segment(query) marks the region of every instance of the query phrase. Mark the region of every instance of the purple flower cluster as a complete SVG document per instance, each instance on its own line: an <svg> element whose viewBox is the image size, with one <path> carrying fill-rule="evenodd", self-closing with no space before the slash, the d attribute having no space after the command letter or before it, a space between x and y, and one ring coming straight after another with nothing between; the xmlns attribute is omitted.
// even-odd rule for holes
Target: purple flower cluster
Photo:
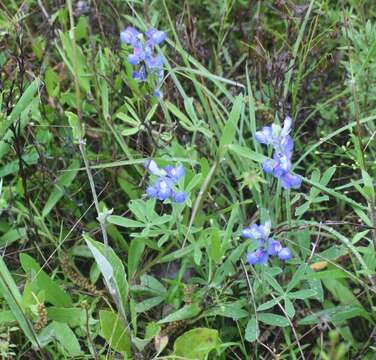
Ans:
<svg viewBox="0 0 376 360"><path fill-rule="evenodd" d="M184 176L185 172L184 167L181 165L174 167L170 165L167 166L162 169L158 166L154 160L150 160L145 163L145 167L149 172L157 177L154 183L147 188L146 192L149 197L158 199L162 201L168 199L176 203L183 203L186 199L186 193L181 191L176 192L174 189L175 184Z"/></svg>
<svg viewBox="0 0 376 360"><path fill-rule="evenodd" d="M271 228L271 222L269 221L262 225L254 224L248 227L244 228L241 234L244 238L250 239L258 243L259 247L256 251L250 252L247 255L247 260L250 265L261 264L266 264L270 256L278 256L282 260L287 260L291 259L292 255L291 250L287 247L282 247L281 243L269 237L270 232Z"/></svg>
<svg viewBox="0 0 376 360"><path fill-rule="evenodd" d="M255 135L257 141L262 144L272 145L274 151L273 158L264 161L263 166L264 173L269 173L281 180L282 185L284 189L288 189L292 188L297 189L301 186L302 180L299 175L294 175L291 171L292 164L291 161L293 150L293 141L290 135L292 120L290 117L286 117L282 129L280 125L275 124L263 127L261 131L257 131Z"/></svg>
<svg viewBox="0 0 376 360"><path fill-rule="evenodd" d="M164 31L160 31L152 27L143 34L138 31L133 27L128 27L120 33L120 38L121 42L132 46L134 52L128 56L128 62L134 66L138 66L138 71L133 72L132 77L139 82L143 82L147 80L148 76L153 78L156 83L156 87L154 93L157 97L161 96L160 89L159 91L164 75L163 67L164 61L162 56L158 54L155 54L155 46L160 44L165 41L167 35Z"/></svg>

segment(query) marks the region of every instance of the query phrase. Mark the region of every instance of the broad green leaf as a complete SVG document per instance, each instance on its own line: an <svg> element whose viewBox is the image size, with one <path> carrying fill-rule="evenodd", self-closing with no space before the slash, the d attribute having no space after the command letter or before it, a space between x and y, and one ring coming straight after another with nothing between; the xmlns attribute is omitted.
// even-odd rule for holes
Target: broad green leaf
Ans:
<svg viewBox="0 0 376 360"><path fill-rule="evenodd" d="M168 315L164 318L162 320L158 321L158 324L168 323L176 321L184 320L192 318L196 316L201 312L201 308L196 304L189 304L191 305L186 305L182 308Z"/></svg>
<svg viewBox="0 0 376 360"><path fill-rule="evenodd" d="M16 320L15 316L14 316L12 311L8 310L3 310L1 311L0 312L0 326L6 324L11 323L16 321Z"/></svg>
<svg viewBox="0 0 376 360"><path fill-rule="evenodd" d="M109 223L120 226L128 228L132 228L143 227L146 225L144 223L126 218L121 216L115 215L109 215L107 219Z"/></svg>
<svg viewBox="0 0 376 360"><path fill-rule="evenodd" d="M249 312L248 311L243 309L245 305L245 301L241 300L230 303L225 303L214 307L206 312L207 316L219 316L231 318L234 320L239 320L237 319L245 318L249 316Z"/></svg>
<svg viewBox="0 0 376 360"><path fill-rule="evenodd" d="M186 359L204 360L209 353L217 347L220 342L218 332L219 331L207 328L196 328L186 332L175 340L174 347L174 355L182 357Z"/></svg>
<svg viewBox="0 0 376 360"><path fill-rule="evenodd" d="M295 316L295 309L293 304L291 300L287 297L284 300L284 308L288 317L291 319L292 318Z"/></svg>
<svg viewBox="0 0 376 360"><path fill-rule="evenodd" d="M304 263L299 266L299 267L294 273L294 274L287 287L286 293L290 291L298 285L303 278L307 269L308 265Z"/></svg>
<svg viewBox="0 0 376 360"><path fill-rule="evenodd" d="M354 295L353 293L348 287L345 282L346 281L342 282L340 280L328 278L329 279L323 279L322 281L325 287L328 289L335 299L339 301L342 305L356 305L362 309L362 305L359 301Z"/></svg>
<svg viewBox="0 0 376 360"><path fill-rule="evenodd" d="M81 308L67 307L47 307L47 316L49 320L53 320L62 323L67 323L71 327L82 326L86 326L86 314L85 310Z"/></svg>
<svg viewBox="0 0 376 360"><path fill-rule="evenodd" d="M25 272L31 272L32 276L31 281L36 283L39 288L40 289L45 291L45 297L46 301L56 306L67 307L72 306L72 301L68 293L65 291L43 271L38 263L32 257L25 253L20 254L20 259L21 265Z"/></svg>
<svg viewBox="0 0 376 360"><path fill-rule="evenodd" d="M104 279L105 284L117 306L119 312L122 316L124 322L127 322L126 313L128 294L128 285L125 270L122 262L115 253L112 248L106 247L102 244L90 238L87 234L83 234L86 243L91 251Z"/></svg>
<svg viewBox="0 0 376 360"><path fill-rule="evenodd" d="M363 309L357 306L353 306L349 305L350 306L340 306L334 307L317 312L318 313L311 314L300 320L298 322L299 325L309 325L321 323L323 320L335 322L340 323L349 319L357 317L363 317L368 320L371 321L369 314Z"/></svg>
<svg viewBox="0 0 376 360"><path fill-rule="evenodd" d="M26 234L26 229L24 228L13 228L15 229L11 229L4 234L0 237L0 248L4 246L8 246L10 245L17 240L25 238Z"/></svg>
<svg viewBox="0 0 376 360"><path fill-rule="evenodd" d="M76 336L69 326L65 323L54 321L53 323L54 335L59 342L68 353L72 357L83 355L80 345Z"/></svg>
<svg viewBox="0 0 376 360"><path fill-rule="evenodd" d="M140 302L137 302L135 309L137 313L141 313L146 312L162 303L165 299L165 297L159 296L155 296L157 297L152 297Z"/></svg>
<svg viewBox="0 0 376 360"><path fill-rule="evenodd" d="M245 338L248 342L252 342L256 341L259 334L259 331L256 317L254 315L248 322L245 331Z"/></svg>
<svg viewBox="0 0 376 360"><path fill-rule="evenodd" d="M132 279L137 270L138 265L143 253L145 247L145 243L143 239L133 239L129 247L128 260L128 275L129 279Z"/></svg>
<svg viewBox="0 0 376 360"><path fill-rule="evenodd" d="M106 310L100 310L99 314L100 318L101 333L103 337L108 343L113 350L120 352L125 352L129 355L131 355L131 343L130 339L129 332L125 327L123 322L120 317L120 316L113 312Z"/></svg>
<svg viewBox="0 0 376 360"><path fill-rule="evenodd" d="M257 311L264 311L269 309L273 307L277 304L281 302L282 298L282 296L279 296L264 303L257 307Z"/></svg>
<svg viewBox="0 0 376 360"><path fill-rule="evenodd" d="M212 228L211 231L210 243L209 247L208 254L212 261L217 262L221 259L222 255L222 249L221 245L220 232L218 228Z"/></svg>
<svg viewBox="0 0 376 360"><path fill-rule="evenodd" d="M304 289L306 290L301 290L294 292L290 292L288 295L289 298L294 299L302 299L302 300L307 298L314 297L318 294L317 293L315 290L311 289Z"/></svg>
<svg viewBox="0 0 376 360"><path fill-rule="evenodd" d="M259 321L260 321L268 325L274 326L283 327L289 326L289 322L286 318L286 317L280 315L269 313L259 313L257 317Z"/></svg>

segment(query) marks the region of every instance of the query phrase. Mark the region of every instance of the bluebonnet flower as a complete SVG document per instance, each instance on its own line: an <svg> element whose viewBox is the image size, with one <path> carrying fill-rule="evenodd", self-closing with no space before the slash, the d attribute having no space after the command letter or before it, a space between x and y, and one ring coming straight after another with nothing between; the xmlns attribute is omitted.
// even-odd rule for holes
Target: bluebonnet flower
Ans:
<svg viewBox="0 0 376 360"><path fill-rule="evenodd" d="M164 75L163 65L164 61L163 57L159 54L155 54L155 46L164 42L167 36L165 32L152 28L148 29L144 34L141 33L133 27L128 27L120 33L120 38L121 42L130 45L133 49L133 53L128 55L128 62L134 66L138 66L138 70L132 73L132 77L139 82L145 82L149 76L156 84L154 92L154 96L161 97L160 87L162 83Z"/></svg>
<svg viewBox="0 0 376 360"><path fill-rule="evenodd" d="M175 191L174 187L179 180L185 175L185 170L183 166L179 165L175 167L169 165L161 169L154 160L150 160L145 163L145 167L149 172L151 174L156 176L157 178L154 183L153 183L147 188L146 192L149 197L157 199L163 201L169 199L176 203L183 203L186 199L186 193L182 191Z"/></svg>
<svg viewBox="0 0 376 360"><path fill-rule="evenodd" d="M247 261L250 265L261 264L266 264L270 256L278 256L282 260L288 260L292 258L292 254L289 248L282 246L280 242L273 239L269 237L271 228L271 222L267 221L265 224L261 225L254 224L248 227L244 228L241 234L244 238L250 239L258 243L258 247L255 251L247 253Z"/></svg>
<svg viewBox="0 0 376 360"><path fill-rule="evenodd" d="M293 188L297 189L301 186L302 180L300 176L296 175L291 172L292 165L291 161L293 150L293 141L290 135L292 124L292 120L290 117L286 117L282 129L280 125L275 124L263 127L261 131L256 131L255 138L259 143L272 146L274 150L273 158L265 160L262 166L265 173L271 174L281 180L282 188L287 189Z"/></svg>

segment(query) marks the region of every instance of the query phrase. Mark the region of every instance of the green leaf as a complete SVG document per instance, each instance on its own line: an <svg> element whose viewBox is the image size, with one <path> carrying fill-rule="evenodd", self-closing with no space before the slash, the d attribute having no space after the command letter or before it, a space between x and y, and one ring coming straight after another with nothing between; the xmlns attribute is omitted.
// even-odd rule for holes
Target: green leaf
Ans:
<svg viewBox="0 0 376 360"><path fill-rule="evenodd" d="M221 259L222 255L222 249L221 245L220 232L218 228L212 228L211 231L211 235L209 249L208 254L212 261L217 262Z"/></svg>
<svg viewBox="0 0 376 360"><path fill-rule="evenodd" d="M168 323L176 321L184 320L192 318L196 316L201 312L201 308L196 304L189 304L191 305L186 305L182 308L168 315L164 318L162 320L158 321L158 324Z"/></svg>
<svg viewBox="0 0 376 360"><path fill-rule="evenodd" d="M340 280L329 278L327 279L323 279L322 281L324 285L330 292L336 300L337 300L343 305L356 305L362 308L362 306L358 299L353 295L353 293L348 287L345 282L340 282Z"/></svg>
<svg viewBox="0 0 376 360"><path fill-rule="evenodd" d="M268 158L263 155L249 149L250 148L239 146L241 145L233 144L229 144L228 147L229 151L241 157L252 161L253 162L262 163Z"/></svg>
<svg viewBox="0 0 376 360"><path fill-rule="evenodd" d="M24 310L22 307L22 297L15 282L14 281L4 261L2 255L0 258L0 297L4 298L18 323L23 332L32 345L36 347L40 347L37 336L34 330L33 326L25 315Z"/></svg>
<svg viewBox="0 0 376 360"><path fill-rule="evenodd" d="M52 324L54 331L54 335L59 342L64 348L70 356L78 356L83 355L80 345L77 338L75 334L66 323L63 323L54 321Z"/></svg>
<svg viewBox="0 0 376 360"><path fill-rule="evenodd" d="M186 332L175 340L174 347L174 355L179 356L185 359L204 360L209 353L218 346L220 342L218 332L219 331L207 328L196 328Z"/></svg>
<svg viewBox="0 0 376 360"><path fill-rule="evenodd" d="M281 327L285 327L290 325L288 320L283 316L270 313L262 313L258 314L258 320L268 325Z"/></svg>
<svg viewBox="0 0 376 360"><path fill-rule="evenodd" d="M245 307L245 303L243 300L239 300L231 303L225 303L212 308L206 312L207 316L219 316L231 318L234 320L239 320L237 319L245 318L249 316L249 312L248 311L243 309L244 305Z"/></svg>
<svg viewBox="0 0 376 360"><path fill-rule="evenodd" d="M372 321L368 313L363 309L357 306L337 306L314 313L309 315L302 319L298 321L298 325L311 325L320 323L324 320L339 323L341 323L349 319L361 316L370 321Z"/></svg>
<svg viewBox="0 0 376 360"><path fill-rule="evenodd" d="M226 147L234 141L237 129L237 124L239 120L243 110L243 95L238 95L235 99L232 109L230 113L229 118L223 130L219 145L219 157L223 156Z"/></svg>
<svg viewBox="0 0 376 360"><path fill-rule="evenodd" d="M66 188L70 186L77 174L80 164L79 160L75 159L71 163L67 169L59 179L58 179L54 189L52 191L42 211L42 217L46 217L55 206L58 202L63 196Z"/></svg>
<svg viewBox="0 0 376 360"><path fill-rule="evenodd" d="M86 93L90 93L90 81L89 72L87 66L88 60L84 56L82 50L78 45L73 43L72 33L64 33L60 30L60 38L63 46L62 50L56 43L55 45L59 53L67 67L74 77L77 77L77 80L80 86L84 91Z"/></svg>
<svg viewBox="0 0 376 360"><path fill-rule="evenodd" d="M17 119L21 119L18 126L19 131L22 131L31 120L31 116L29 116L29 112L35 107L38 106L38 99L35 95L35 92L32 97L32 92L36 91L35 85L37 87L39 83L39 79L35 79L36 83L32 83L30 90L27 95L27 97L25 92L25 97L21 96L20 101L20 106L16 106L13 110L14 114L8 122L0 121L0 160L7 154L14 140L13 131L7 128L12 123ZM4 131L6 133L3 135ZM4 129L8 129L7 131Z"/></svg>
<svg viewBox="0 0 376 360"><path fill-rule="evenodd" d="M66 110L65 114L68 118L68 121L73 133L73 139L75 143L80 143L84 138L84 128L79 119L77 115L71 112L67 111Z"/></svg>
<svg viewBox="0 0 376 360"><path fill-rule="evenodd" d="M85 310L81 308L65 307L47 307L47 319L52 320L62 323L67 323L71 327L82 326L86 325L86 315Z"/></svg>
<svg viewBox="0 0 376 360"><path fill-rule="evenodd" d="M134 239L132 240L129 248L128 259L128 275L130 279L132 279L137 270L138 265L141 257L143 253L145 247L145 243L143 239L139 238L140 239Z"/></svg>
<svg viewBox="0 0 376 360"><path fill-rule="evenodd" d="M87 234L82 234L102 274L105 284L117 306L119 313L121 314L126 326L128 326L125 309L127 308L128 290L128 284L124 267L121 261L111 247L106 247L102 244L90 238Z"/></svg>
<svg viewBox="0 0 376 360"><path fill-rule="evenodd" d="M145 224L141 222L129 219L121 216L115 215L109 215L107 219L109 223L113 223L112 224L128 228L130 228L145 227Z"/></svg>
<svg viewBox="0 0 376 360"><path fill-rule="evenodd" d="M282 298L282 296L279 296L279 297L272 299L264 303L257 307L257 311L262 311L267 310L273 307L277 304L281 302Z"/></svg>
<svg viewBox="0 0 376 360"><path fill-rule="evenodd" d="M306 263L302 263L304 264L301 264L297 270L298 271L295 271L293 276L288 285L287 288L286 292L288 292L290 291L298 285L303 278L307 269L308 265Z"/></svg>
<svg viewBox="0 0 376 360"><path fill-rule="evenodd" d="M375 189L373 184L373 180L371 176L364 170L362 170L362 176L364 184L363 190L366 195L366 200L373 202L375 201Z"/></svg>
<svg viewBox="0 0 376 360"><path fill-rule="evenodd" d="M24 228L13 228L15 229L11 229L4 234L0 237L0 247L12 245L11 244L14 242L20 239L25 238L26 234L26 229Z"/></svg>
<svg viewBox="0 0 376 360"><path fill-rule="evenodd" d="M289 298L294 299L300 299L302 300L308 298L317 296L317 292L315 290L311 289L307 289L305 290L301 290L294 292L290 292L288 295Z"/></svg>
<svg viewBox="0 0 376 360"><path fill-rule="evenodd" d="M284 300L285 308L286 313L290 319L294 317L295 315L295 310L294 306L292 302L289 298L285 298Z"/></svg>
<svg viewBox="0 0 376 360"><path fill-rule="evenodd" d="M25 272L32 272L32 282L35 282L40 289L45 291L45 297L46 301L56 306L67 307L72 306L72 301L68 293L65 291L43 271L38 263L32 257L25 253L20 254L20 259L21 265Z"/></svg>
<svg viewBox="0 0 376 360"><path fill-rule="evenodd" d="M36 79L31 82L17 102L17 103L12 110L7 120L2 123L0 129L0 139L4 135L7 129L16 121L23 111L25 111L31 103L37 93L40 83L40 79Z"/></svg>
<svg viewBox="0 0 376 360"><path fill-rule="evenodd" d="M123 322L119 316L119 315L111 311L105 310L100 310L99 314L100 318L101 333L104 338L113 350L120 352L125 352L129 355L131 355L131 343L130 339L129 332L125 327Z"/></svg>
<svg viewBox="0 0 376 360"><path fill-rule="evenodd" d="M253 342L257 340L259 334L259 330L256 318L254 315L248 322L245 331L245 339L249 342Z"/></svg>

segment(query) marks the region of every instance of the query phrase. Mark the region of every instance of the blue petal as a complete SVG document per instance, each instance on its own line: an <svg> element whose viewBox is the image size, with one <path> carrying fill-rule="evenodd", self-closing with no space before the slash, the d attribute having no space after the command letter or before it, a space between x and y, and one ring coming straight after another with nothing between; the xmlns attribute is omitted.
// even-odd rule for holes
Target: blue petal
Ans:
<svg viewBox="0 0 376 360"><path fill-rule="evenodd" d="M181 165L174 167L170 165L168 167L167 165L164 169L169 177L175 182L177 182L184 176L185 172L185 170L183 166Z"/></svg>
<svg viewBox="0 0 376 360"><path fill-rule="evenodd" d="M246 227L248 228L244 228L241 233L241 236L245 238L250 238L252 239L253 237L252 232L250 228L251 227Z"/></svg>
<svg viewBox="0 0 376 360"><path fill-rule="evenodd" d="M259 143L268 145L272 143L273 142L272 129L270 126L265 126L261 131L257 131L255 134L255 137L256 139Z"/></svg>
<svg viewBox="0 0 376 360"><path fill-rule="evenodd" d="M268 252L266 250L262 249L258 249L256 252L259 260L258 261L259 264L266 264L268 260L269 256Z"/></svg>
<svg viewBox="0 0 376 360"><path fill-rule="evenodd" d="M152 186L149 186L146 191L147 195L152 198L156 198L157 196L157 191L156 187Z"/></svg>
<svg viewBox="0 0 376 360"><path fill-rule="evenodd" d="M136 46L138 43L138 38L140 34L134 27L127 27L127 28L123 30L120 34L120 39L122 43L131 44L129 45Z"/></svg>
<svg viewBox="0 0 376 360"><path fill-rule="evenodd" d="M157 56L149 58L146 63L147 63L148 67L152 69L158 69L162 67L163 67L164 61L162 56L161 55L157 55Z"/></svg>
<svg viewBox="0 0 376 360"><path fill-rule="evenodd" d="M149 28L145 33L145 34L149 39L152 44L156 45L161 43L166 40L167 35L164 31L160 31L154 28Z"/></svg>
<svg viewBox="0 0 376 360"><path fill-rule="evenodd" d="M242 237L247 238L249 238L253 240L257 240L262 238L263 236L262 230L261 232L257 224L253 224L249 227L247 227L241 232Z"/></svg>
<svg viewBox="0 0 376 360"><path fill-rule="evenodd" d="M300 187L302 183L302 178L298 175L294 175L290 173L287 173L280 177L283 189L289 189L291 188L296 189L300 188Z"/></svg>
<svg viewBox="0 0 376 360"><path fill-rule="evenodd" d="M278 255L282 248L282 246L280 242L272 239L270 238L268 242L268 254L271 255Z"/></svg>
<svg viewBox="0 0 376 360"><path fill-rule="evenodd" d="M128 57L128 62L132 65L137 65L140 61L140 57L134 54L129 54Z"/></svg>
<svg viewBox="0 0 376 360"><path fill-rule="evenodd" d="M256 252L249 252L247 255L247 261L250 265L254 265L258 263L258 259L259 260L257 255Z"/></svg>
<svg viewBox="0 0 376 360"><path fill-rule="evenodd" d="M142 82L146 80L147 75L144 66L141 66L140 70L137 72L138 71L134 71L132 74L132 78L138 81Z"/></svg>
<svg viewBox="0 0 376 360"><path fill-rule="evenodd" d="M277 164L275 160L269 159L268 159L263 162L262 167L265 173L272 173Z"/></svg>
<svg viewBox="0 0 376 360"><path fill-rule="evenodd" d="M291 117L287 116L284 121L284 124L281 132L281 136L284 137L288 135L290 133L292 125L292 121Z"/></svg>
<svg viewBox="0 0 376 360"><path fill-rule="evenodd" d="M162 169L161 170L157 164L154 160L149 160L144 163L145 168L152 174L157 176L161 176L165 175L165 173Z"/></svg>
<svg viewBox="0 0 376 360"><path fill-rule="evenodd" d="M158 179L155 185L156 189L157 187L158 199L160 200L164 200L172 196L172 183L166 178L161 178L159 179Z"/></svg>
<svg viewBox="0 0 376 360"><path fill-rule="evenodd" d="M177 192L179 193L174 193L172 197L173 201L177 203L183 203L186 199L187 196L185 192Z"/></svg>
<svg viewBox="0 0 376 360"><path fill-rule="evenodd" d="M279 251L278 256L281 260L288 260L292 258L292 254L290 249L286 247L283 248Z"/></svg>
<svg viewBox="0 0 376 360"><path fill-rule="evenodd" d="M163 93L158 89L155 89L154 92L154 96L160 99L163 97Z"/></svg>

